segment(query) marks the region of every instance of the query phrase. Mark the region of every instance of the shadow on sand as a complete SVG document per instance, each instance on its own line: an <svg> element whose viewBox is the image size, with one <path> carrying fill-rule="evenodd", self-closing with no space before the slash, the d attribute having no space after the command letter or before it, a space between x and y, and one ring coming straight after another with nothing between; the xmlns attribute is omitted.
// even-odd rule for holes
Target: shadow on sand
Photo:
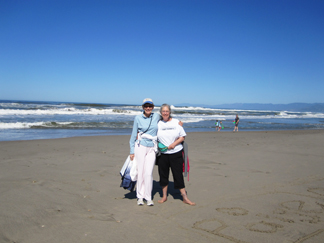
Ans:
<svg viewBox="0 0 324 243"><path fill-rule="evenodd" d="M177 199L182 200L182 197L180 192L178 189L174 189L174 182L170 181L169 183L168 190L168 196L172 195L173 199ZM153 186L152 195L152 199L154 199L156 194L159 194L160 199L162 196L162 189L158 182L154 180L153 181ZM124 195L125 197L123 198L132 199L136 199L136 192L135 190L132 192L128 192Z"/></svg>

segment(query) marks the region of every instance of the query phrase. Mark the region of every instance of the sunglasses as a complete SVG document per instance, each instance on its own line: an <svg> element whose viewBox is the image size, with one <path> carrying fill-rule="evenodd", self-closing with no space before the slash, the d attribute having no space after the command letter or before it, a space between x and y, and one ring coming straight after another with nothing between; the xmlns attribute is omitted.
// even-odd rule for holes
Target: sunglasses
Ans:
<svg viewBox="0 0 324 243"><path fill-rule="evenodd" d="M147 107L153 108L153 105L144 105L144 108L149 108Z"/></svg>

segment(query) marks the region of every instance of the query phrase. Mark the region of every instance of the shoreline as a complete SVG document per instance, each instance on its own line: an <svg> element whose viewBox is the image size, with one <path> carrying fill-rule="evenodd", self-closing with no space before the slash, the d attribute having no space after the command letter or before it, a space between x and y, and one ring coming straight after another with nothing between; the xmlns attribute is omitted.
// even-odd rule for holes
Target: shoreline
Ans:
<svg viewBox="0 0 324 243"><path fill-rule="evenodd" d="M178 190L173 189L173 179L170 174L170 181L168 201L162 204L157 203L161 195L157 166L153 172L153 195L154 207L138 207L136 203L136 194L120 187L121 180L119 172L129 152L129 135L88 136L51 139L7 141L0 142L0 193L0 242L11 242L38 243L45 242L92 242L123 242L132 240L136 242L152 242L165 237L171 242L248 242L252 243L267 242L322 242L324 235L324 152L323 148L324 129L309 130L214 132L195 132L187 133L186 141L189 147L190 170L189 181L185 177L185 183L189 198L198 205L190 206L183 204Z"/></svg>
<svg viewBox="0 0 324 243"><path fill-rule="evenodd" d="M290 129L276 130L239 130L238 132L230 131L217 131L213 130L209 131L196 131L186 132L187 134L198 133L260 133L264 132L266 133L271 132L269 133L276 132L290 132L309 131L324 131L324 129L318 128L320 129L294 129L288 130ZM103 137L108 136L106 137L117 136L131 136L131 134L126 134L122 133L118 134L119 133L115 134L110 134L112 135L107 134L99 135L99 134L75 136L61 137L55 138L42 138L36 139L38 138L33 139L7 140L0 140L0 143L6 142L25 141L44 140L60 139L75 138L97 137Z"/></svg>

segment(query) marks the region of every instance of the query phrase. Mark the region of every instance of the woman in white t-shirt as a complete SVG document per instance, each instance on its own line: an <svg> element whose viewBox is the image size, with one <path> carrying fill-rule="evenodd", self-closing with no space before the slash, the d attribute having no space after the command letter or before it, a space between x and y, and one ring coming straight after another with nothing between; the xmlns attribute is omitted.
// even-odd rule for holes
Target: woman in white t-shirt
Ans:
<svg viewBox="0 0 324 243"><path fill-rule="evenodd" d="M162 120L158 122L158 131L157 135L159 143L162 143L168 149L165 151L161 151L161 155L159 159L158 168L160 179L160 183L163 193L163 197L157 202L164 203L167 199L167 193L169 181L169 175L170 167L172 172L174 180L174 188L179 189L183 198L183 202L190 205L196 205L188 199L185 188L183 176L183 161L182 152L183 148L182 143L184 141L186 134L182 126L179 125L179 121L171 117L171 109L169 105L163 104L160 109L160 112L162 116Z"/></svg>

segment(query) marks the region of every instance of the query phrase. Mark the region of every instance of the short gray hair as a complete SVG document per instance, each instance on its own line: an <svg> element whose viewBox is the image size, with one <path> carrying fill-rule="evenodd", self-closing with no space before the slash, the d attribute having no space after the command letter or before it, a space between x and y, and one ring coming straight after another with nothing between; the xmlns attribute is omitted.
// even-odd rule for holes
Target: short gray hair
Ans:
<svg viewBox="0 0 324 243"><path fill-rule="evenodd" d="M166 107L169 109L170 113L170 118L171 116L171 112L172 114L171 109L171 108L169 104L162 104L160 108L160 113L162 116L162 110L165 106Z"/></svg>

